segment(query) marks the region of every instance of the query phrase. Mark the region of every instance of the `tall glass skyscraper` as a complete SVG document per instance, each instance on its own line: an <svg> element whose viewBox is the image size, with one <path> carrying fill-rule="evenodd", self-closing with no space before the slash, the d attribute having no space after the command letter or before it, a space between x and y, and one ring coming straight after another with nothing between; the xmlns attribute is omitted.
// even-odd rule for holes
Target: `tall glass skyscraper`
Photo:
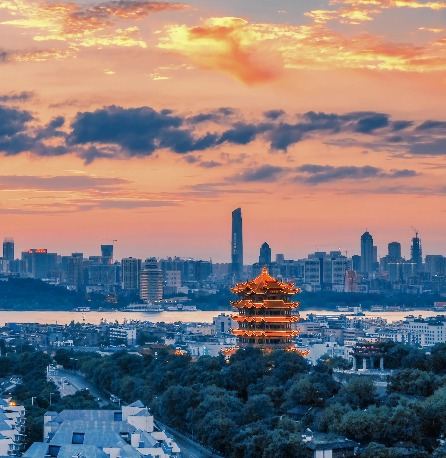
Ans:
<svg viewBox="0 0 446 458"><path fill-rule="evenodd" d="M3 246L3 258L7 260L12 261L14 260L14 241L13 239L8 237L4 239Z"/></svg>
<svg viewBox="0 0 446 458"><path fill-rule="evenodd" d="M365 274L371 275L373 271L373 262L374 254L373 238L367 230L361 237L361 272Z"/></svg>
<svg viewBox="0 0 446 458"><path fill-rule="evenodd" d="M241 208L236 208L232 213L232 228L231 251L231 261L232 265L231 272L235 275L236 279L240 279L242 274L243 268L243 244L242 225L242 221Z"/></svg>
<svg viewBox="0 0 446 458"><path fill-rule="evenodd" d="M418 272L422 272L422 253L421 240L418 236L418 232L416 230L415 232L415 236L412 240L411 251L411 261L416 264L416 268Z"/></svg>

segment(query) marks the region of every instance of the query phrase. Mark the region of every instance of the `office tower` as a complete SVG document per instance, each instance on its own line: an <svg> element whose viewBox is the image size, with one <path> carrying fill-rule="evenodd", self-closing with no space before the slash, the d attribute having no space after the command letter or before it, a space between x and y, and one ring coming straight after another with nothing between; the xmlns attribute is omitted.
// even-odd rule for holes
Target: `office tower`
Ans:
<svg viewBox="0 0 446 458"><path fill-rule="evenodd" d="M359 255L353 255L351 259L352 259L352 269L357 272L360 272L361 268L361 256Z"/></svg>
<svg viewBox="0 0 446 458"><path fill-rule="evenodd" d="M103 258L102 263L110 265L113 264L113 251L114 247L113 244L109 244L105 245L101 245L101 257Z"/></svg>
<svg viewBox="0 0 446 458"><path fill-rule="evenodd" d="M123 291L135 291L139 290L140 283L139 285L141 266L141 261L142 260L130 257L122 259L121 275L122 287Z"/></svg>
<svg viewBox="0 0 446 458"><path fill-rule="evenodd" d="M396 262L400 260L401 260L401 244L398 242L392 242L388 244L388 261L391 262Z"/></svg>
<svg viewBox="0 0 446 458"><path fill-rule="evenodd" d="M430 273L431 277L438 276L442 276L446 274L446 258L441 255L426 255L425 260L425 272Z"/></svg>
<svg viewBox="0 0 446 458"><path fill-rule="evenodd" d="M237 280L241 277L243 269L243 246L242 223L242 219L241 208L236 208L232 213L232 229L231 252L232 272L235 276Z"/></svg>
<svg viewBox="0 0 446 458"><path fill-rule="evenodd" d="M24 273L28 275L29 277L37 279L45 279L57 276L57 253L48 253L47 249L39 248L41 249L31 249L25 252L22 252L22 261L24 265Z"/></svg>
<svg viewBox="0 0 446 458"><path fill-rule="evenodd" d="M259 263L262 267L265 266L269 266L271 263L271 250L268 244L269 243L264 242L261 247L260 250L259 259Z"/></svg>
<svg viewBox="0 0 446 458"><path fill-rule="evenodd" d="M411 251L411 260L415 265L416 263L416 269L419 273L422 269L422 253L421 240L418 236L418 233L415 229L415 236L412 240Z"/></svg>
<svg viewBox="0 0 446 458"><path fill-rule="evenodd" d="M65 282L69 288L79 289L84 282L84 277L83 266L84 264L83 253L72 253L72 256L62 256L62 268Z"/></svg>
<svg viewBox="0 0 446 458"><path fill-rule="evenodd" d="M361 273L371 276L373 269L374 249L373 242L373 238L367 230L361 237Z"/></svg>
<svg viewBox="0 0 446 458"><path fill-rule="evenodd" d="M276 263L282 265L280 264L284 264L285 260L285 258L284 254L276 254Z"/></svg>
<svg viewBox="0 0 446 458"><path fill-rule="evenodd" d="M141 272L140 279L140 296L141 300L146 301L160 301L163 297L163 274L162 270L158 267L158 263L156 258L149 258L144 261Z"/></svg>
<svg viewBox="0 0 446 458"><path fill-rule="evenodd" d="M14 242L13 238L8 237L4 239L3 246L3 259L11 261L15 260L14 259Z"/></svg>

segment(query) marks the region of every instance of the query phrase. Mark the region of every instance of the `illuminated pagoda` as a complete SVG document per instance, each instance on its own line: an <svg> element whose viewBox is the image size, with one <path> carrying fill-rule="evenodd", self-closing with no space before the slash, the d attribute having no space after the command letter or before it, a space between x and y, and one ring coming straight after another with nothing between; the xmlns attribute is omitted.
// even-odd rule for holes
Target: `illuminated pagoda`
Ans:
<svg viewBox="0 0 446 458"><path fill-rule="evenodd" d="M230 290L239 296L238 300L230 302L232 306L238 309L238 315L230 315L239 325L239 329L232 329L231 332L238 337L238 343L240 347L253 346L268 350L280 349L298 351L291 340L298 335L299 331L292 328L292 324L298 321L301 317L291 312L299 306L299 302L291 302L291 297L300 292L300 288L295 288L293 284L281 282L269 275L266 267L264 267L261 274L253 280L238 284Z"/></svg>

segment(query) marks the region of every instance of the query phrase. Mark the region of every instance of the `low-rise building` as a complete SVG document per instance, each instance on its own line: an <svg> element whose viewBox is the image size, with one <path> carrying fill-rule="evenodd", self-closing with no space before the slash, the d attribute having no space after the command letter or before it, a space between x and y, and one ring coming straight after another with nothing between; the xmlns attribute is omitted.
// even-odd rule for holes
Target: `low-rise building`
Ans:
<svg viewBox="0 0 446 458"><path fill-rule="evenodd" d="M153 417L147 408L139 401L138 401L128 406L124 406L119 410L65 410L60 413L54 412L47 412L44 417L44 442L33 444L23 456L25 458L81 457L88 458L138 458L142 456L150 458L174 458L180 456L180 449L174 440L164 432L155 428Z"/></svg>

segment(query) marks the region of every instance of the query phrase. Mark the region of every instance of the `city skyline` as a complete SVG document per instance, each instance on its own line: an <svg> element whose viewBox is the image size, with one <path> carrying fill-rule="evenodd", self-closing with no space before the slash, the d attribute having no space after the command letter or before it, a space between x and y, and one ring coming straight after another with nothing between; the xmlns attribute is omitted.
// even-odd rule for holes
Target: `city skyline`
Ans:
<svg viewBox="0 0 446 458"><path fill-rule="evenodd" d="M163 253L157 257L150 253L129 253L122 249L116 252L115 247L119 240L113 240L111 244L96 246L91 253L81 249L74 251L67 250L66 247L60 252L48 246L27 246L23 249L17 246L13 237L5 237L3 243L3 259L8 260L19 259L22 254L37 250L64 256L73 255L82 255L87 258L100 256L116 261L127 259L139 260L176 258L200 260L209 260L215 263L225 263L229 265L232 273L237 274L243 265L262 264L261 259L269 259L265 265L275 261L277 255L286 260L292 260L303 259L314 253L323 252L327 253L334 252L340 252L342 256L349 258L354 257L361 257L361 271L371 273L373 263L384 257L388 257L392 263L402 259L420 264L428 256L437 255L446 256L444 252L429 252L413 256L414 245L421 248L421 239L417 231L415 236L405 242L395 241L386 242L382 244L375 244L373 237L368 230L357 238L357 247L354 251L343 250L334 244L316 245L310 246L310 250L305 252L301 249L298 255L293 256L286 252L273 251L268 243L264 242L256 247L249 247L253 255L248 257L247 262L242 261L246 258L243 246L242 215L240 207L232 212L232 223L231 227L232 241L227 253L227 259L221 260L212 259L212 255L201 258L173 253ZM241 236L242 240L241 245L235 246L234 241ZM209 244L210 250L213 244Z"/></svg>
<svg viewBox="0 0 446 458"><path fill-rule="evenodd" d="M437 1L342 0L258 2L253 0L220 2L199 0L181 1L6 0L0 4L2 87L0 91L0 181L2 237L13 236L19 249L46 247L52 251L97 253L97 246L115 241L116 257L136 256L141 250L154 257L178 255L229 263L231 210L241 207L244 215L244 255L247 262L255 262L260 244L267 241L274 253L284 253L295 259L318 248L359 254L358 235L369 229L382 257L386 243L399 240L408 259L413 226L419 228L424 254L446 254L446 219L444 175L446 146L446 3Z"/></svg>

